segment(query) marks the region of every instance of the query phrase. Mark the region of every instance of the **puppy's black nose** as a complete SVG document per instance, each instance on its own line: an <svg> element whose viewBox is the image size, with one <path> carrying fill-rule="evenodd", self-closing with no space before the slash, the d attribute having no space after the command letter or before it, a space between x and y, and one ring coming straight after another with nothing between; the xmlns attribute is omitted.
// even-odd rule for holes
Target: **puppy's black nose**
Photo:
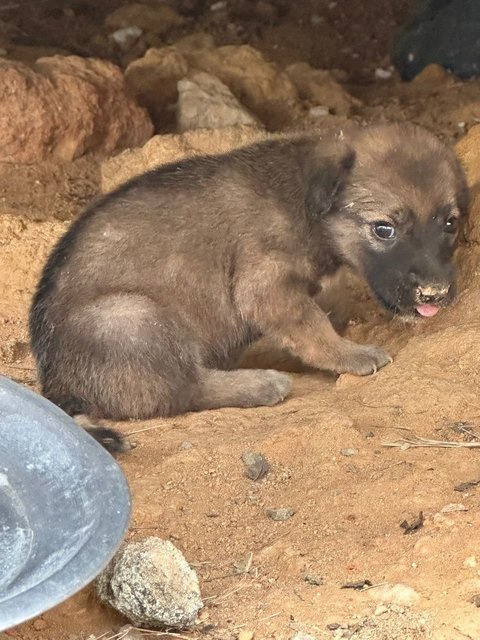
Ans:
<svg viewBox="0 0 480 640"><path fill-rule="evenodd" d="M421 285L417 286L416 291L416 297L418 302L423 304L434 303L438 303L442 301L448 294L450 290L451 284L431 284L429 285Z"/></svg>

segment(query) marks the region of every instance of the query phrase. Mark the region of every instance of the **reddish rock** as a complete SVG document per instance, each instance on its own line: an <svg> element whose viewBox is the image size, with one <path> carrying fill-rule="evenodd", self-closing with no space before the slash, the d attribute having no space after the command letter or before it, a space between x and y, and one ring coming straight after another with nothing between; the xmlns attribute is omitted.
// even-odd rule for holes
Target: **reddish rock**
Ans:
<svg viewBox="0 0 480 640"><path fill-rule="evenodd" d="M69 161L91 151L108 153L145 143L152 135L153 127L146 111L137 105L125 92L122 71L113 64L95 59L86 59L74 56L54 56L39 59L30 66L11 60L0 60L0 162L33 162L52 157Z"/></svg>

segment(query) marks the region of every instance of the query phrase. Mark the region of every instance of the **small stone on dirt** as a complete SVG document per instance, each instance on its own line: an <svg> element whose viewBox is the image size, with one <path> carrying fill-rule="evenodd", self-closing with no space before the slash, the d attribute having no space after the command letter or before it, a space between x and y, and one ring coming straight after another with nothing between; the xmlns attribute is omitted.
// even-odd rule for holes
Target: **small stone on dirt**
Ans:
<svg viewBox="0 0 480 640"><path fill-rule="evenodd" d="M476 594L471 597L470 602L476 606L478 608L480 608L480 594Z"/></svg>
<svg viewBox="0 0 480 640"><path fill-rule="evenodd" d="M280 508L276 509L268 509L266 513L268 517L275 521L285 521L291 518L295 514L295 510L291 508Z"/></svg>
<svg viewBox="0 0 480 640"><path fill-rule="evenodd" d="M470 480L472 481L467 481L460 484L454 487L454 490L458 492L462 492L466 491L471 488L478 486L480 484L480 480Z"/></svg>
<svg viewBox="0 0 480 640"><path fill-rule="evenodd" d="M468 509L465 505L457 503L451 503L446 505L441 509L441 513L446 513L462 511L468 511Z"/></svg>
<svg viewBox="0 0 480 640"><path fill-rule="evenodd" d="M238 640L253 640L254 637L254 633L251 631L247 630L243 630L239 633L238 638Z"/></svg>
<svg viewBox="0 0 480 640"><path fill-rule="evenodd" d="M344 448L339 452L344 456L353 456L357 454L358 452L358 450L354 448Z"/></svg>
<svg viewBox="0 0 480 640"><path fill-rule="evenodd" d="M424 516L423 511L420 511L419 516L410 523L405 520L401 522L399 526L404 530L404 534L409 534L414 532L418 530L423 527L424 521Z"/></svg>
<svg viewBox="0 0 480 640"><path fill-rule="evenodd" d="M267 460L263 454L249 451L245 451L242 455L242 460L245 465L245 475L253 481L257 481L266 476L270 469L270 466Z"/></svg>
<svg viewBox="0 0 480 640"><path fill-rule="evenodd" d="M360 590L366 587L372 586L373 583L370 580L367 579L354 582L345 583L345 584L340 587L343 589L349 589Z"/></svg>
<svg viewBox="0 0 480 640"><path fill-rule="evenodd" d="M409 606L415 604L420 598L419 594L411 587L400 583L394 584L386 584L374 589L369 590L369 596L374 600L383 603L390 603L402 606Z"/></svg>
<svg viewBox="0 0 480 640"><path fill-rule="evenodd" d="M303 632L298 632L293 636L292 636L290 640L316 640L316 638L315 637Z"/></svg>
<svg viewBox="0 0 480 640"><path fill-rule="evenodd" d="M192 626L196 622L198 613L203 606L197 575L189 565L180 551L170 542L154 537L149 537L137 542L125 543L104 571L97 579L96 585L99 598L127 617L133 624L152 628L167 627L183 628Z"/></svg>
<svg viewBox="0 0 480 640"><path fill-rule="evenodd" d="M468 557L464 560L463 565L466 568L476 568L477 566L477 561L475 556L471 556L469 557Z"/></svg>
<svg viewBox="0 0 480 640"><path fill-rule="evenodd" d="M324 584L324 580L323 577L316 574L308 574L304 576L304 581L309 584L315 586L320 586Z"/></svg>

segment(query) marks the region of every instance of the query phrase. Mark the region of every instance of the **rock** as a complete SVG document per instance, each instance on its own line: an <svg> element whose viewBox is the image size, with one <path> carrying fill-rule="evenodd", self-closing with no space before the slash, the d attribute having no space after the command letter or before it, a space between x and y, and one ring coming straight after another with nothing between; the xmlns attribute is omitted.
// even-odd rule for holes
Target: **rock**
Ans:
<svg viewBox="0 0 480 640"><path fill-rule="evenodd" d="M268 517L275 521L285 521L291 518L295 514L295 510L291 508L280 508L276 509L267 509L266 513Z"/></svg>
<svg viewBox="0 0 480 640"><path fill-rule="evenodd" d="M464 568L476 568L477 566L477 561L475 556L470 556L465 559L463 563Z"/></svg>
<svg viewBox="0 0 480 640"><path fill-rule="evenodd" d="M133 624L152 628L167 627L181 628L192 626L196 621L198 613L203 606L197 577L179 550L171 542L150 536L139 542L128 543L123 546L96 581L97 592L100 599L127 617Z"/></svg>
<svg viewBox="0 0 480 640"><path fill-rule="evenodd" d="M369 597L376 601L383 603L390 603L402 606L409 606L414 604L419 600L420 596L412 587L399 583L395 584L386 584L370 590L368 591Z"/></svg>
<svg viewBox="0 0 480 640"><path fill-rule="evenodd" d="M480 608L480 594L475 594L470 598L470 602L476 606L478 608Z"/></svg>
<svg viewBox="0 0 480 640"><path fill-rule="evenodd" d="M247 630L243 630L239 633L238 638L238 640L253 640L254 636L254 632Z"/></svg>
<svg viewBox="0 0 480 640"><path fill-rule="evenodd" d="M388 612L388 607L387 607L384 605L378 605L375 610L374 613L375 616L379 616L383 615Z"/></svg>
<svg viewBox="0 0 480 640"><path fill-rule="evenodd" d="M248 45L228 45L215 49L187 50L183 51L191 68L202 70L215 76L228 86L237 99L244 105L264 123L268 130L276 130L291 122L298 104L298 95L295 87L289 76L272 63L266 61L260 52Z"/></svg>
<svg viewBox="0 0 480 640"><path fill-rule="evenodd" d="M344 448L340 450L341 455L349 457L352 456L356 455L358 452L358 450L354 448Z"/></svg>
<svg viewBox="0 0 480 640"><path fill-rule="evenodd" d="M322 576L315 574L309 574L305 575L304 580L307 584L309 584L313 586L321 586L324 584L324 580Z"/></svg>
<svg viewBox="0 0 480 640"><path fill-rule="evenodd" d="M268 462L263 454L249 451L245 451L242 455L242 460L246 466L245 475L252 480L257 481L264 477L269 471L270 467Z"/></svg>
<svg viewBox="0 0 480 640"><path fill-rule="evenodd" d="M151 169L159 165L177 161L197 155L224 153L236 148L270 137L262 131L249 126L237 127L214 130L194 130L181 135L172 135L154 136L143 148L127 151L109 159L102 164L101 170L102 190L107 193L133 177Z"/></svg>
<svg viewBox="0 0 480 640"><path fill-rule="evenodd" d="M181 26L184 22L184 18L178 14L172 7L167 4L154 4L150 5L139 3L123 5L105 18L105 26L110 30L115 31L134 26L146 31L161 35L165 34L173 28Z"/></svg>
<svg viewBox="0 0 480 640"><path fill-rule="evenodd" d="M18 62L0 59L0 134L2 140L0 162L22 162L27 163L44 160L53 156L61 160L69 161L91 151L109 153L145 143L152 134L153 128L147 113L125 94L122 72L110 62L74 56L41 58L31 67Z"/></svg>
<svg viewBox="0 0 480 640"><path fill-rule="evenodd" d="M316 640L316 638L306 633L302 632L297 632L289 639L292 640Z"/></svg>
<svg viewBox="0 0 480 640"><path fill-rule="evenodd" d="M196 129L215 129L238 125L245 125L260 126L258 120L239 103L227 86L215 77L204 72L198 72L178 82L177 129L181 132Z"/></svg>
<svg viewBox="0 0 480 640"><path fill-rule="evenodd" d="M335 79L331 72L312 68L306 63L302 62L289 65L285 70L297 90L301 99L307 100L317 106L327 107L332 114L345 116L350 115L355 107L360 105L360 102L355 98L347 93Z"/></svg>
<svg viewBox="0 0 480 640"><path fill-rule="evenodd" d="M320 106L314 106L316 107L311 107L309 110L309 115L314 118L318 118L326 116L330 114L328 107Z"/></svg>
<svg viewBox="0 0 480 640"><path fill-rule="evenodd" d="M394 43L392 59L404 80L410 80L430 63L436 63L450 70L462 79L480 74L480 42L478 25L480 20L480 5L477 0L418 0L416 13L411 22L397 37Z"/></svg>
<svg viewBox="0 0 480 640"><path fill-rule="evenodd" d="M139 27L135 26L130 26L119 29L111 34L112 39L120 48L124 50L128 50L138 39L142 35L143 31Z"/></svg>
<svg viewBox="0 0 480 640"><path fill-rule="evenodd" d="M178 98L177 83L188 74L188 64L184 56L174 47L154 48L148 50L143 57L132 62L125 71L125 85L141 106L147 109L157 131L164 129L175 121L175 110L174 106Z"/></svg>

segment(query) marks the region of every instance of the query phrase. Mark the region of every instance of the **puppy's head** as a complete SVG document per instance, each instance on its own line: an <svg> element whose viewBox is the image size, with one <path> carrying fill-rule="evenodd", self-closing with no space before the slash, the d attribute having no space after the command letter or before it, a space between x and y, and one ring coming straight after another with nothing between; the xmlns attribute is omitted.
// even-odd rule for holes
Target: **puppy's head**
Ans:
<svg viewBox="0 0 480 640"><path fill-rule="evenodd" d="M324 217L331 239L343 261L364 276L377 299L390 311L405 318L420 315L426 317L435 315L440 308L448 305L455 298L455 272L452 259L462 220L466 215L468 204L468 192L463 172L453 152L441 144L433 135L418 127L404 124L372 127L346 134L355 152L355 162L342 195L342 202Z"/></svg>

